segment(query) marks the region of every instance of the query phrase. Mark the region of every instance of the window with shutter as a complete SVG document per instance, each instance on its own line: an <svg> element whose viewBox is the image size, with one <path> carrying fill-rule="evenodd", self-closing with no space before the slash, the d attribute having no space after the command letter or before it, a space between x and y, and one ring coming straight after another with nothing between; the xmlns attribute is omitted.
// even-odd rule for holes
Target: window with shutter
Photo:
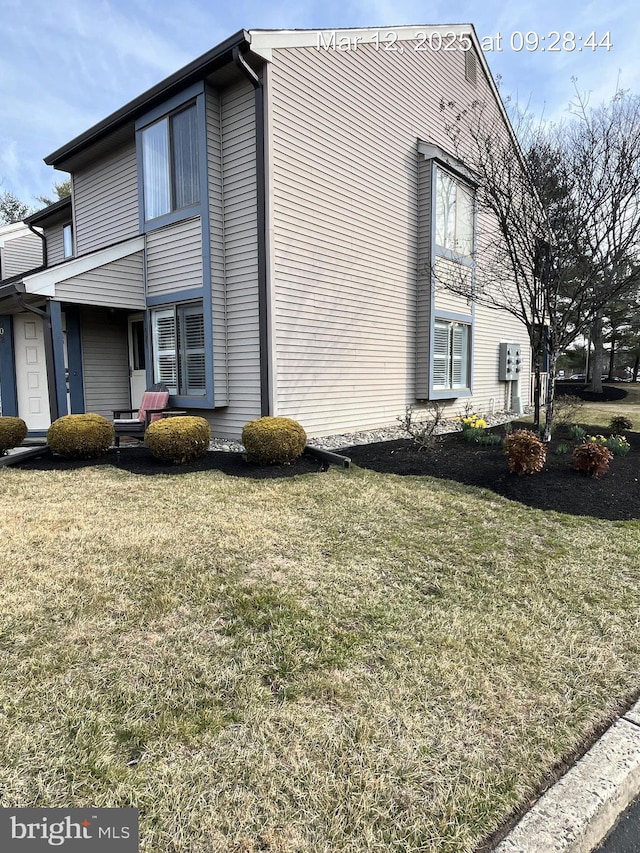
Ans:
<svg viewBox="0 0 640 853"><path fill-rule="evenodd" d="M177 394L177 349L175 311L173 307L154 311L152 317L154 357L154 381L166 384L172 394Z"/></svg>
<svg viewBox="0 0 640 853"><path fill-rule="evenodd" d="M179 304L154 310L152 314L153 347L154 351L154 381L166 383L172 395L206 396L206 361L204 316L202 301L198 302Z"/></svg>
<svg viewBox="0 0 640 853"><path fill-rule="evenodd" d="M204 318L201 305L189 305L183 307L180 316L180 344L179 348L181 353L181 384L186 395L204 395L206 390L205 359Z"/></svg>
<svg viewBox="0 0 640 853"><path fill-rule="evenodd" d="M432 380L433 390L465 389L469 387L469 359L471 326L465 323L436 319L434 323Z"/></svg>

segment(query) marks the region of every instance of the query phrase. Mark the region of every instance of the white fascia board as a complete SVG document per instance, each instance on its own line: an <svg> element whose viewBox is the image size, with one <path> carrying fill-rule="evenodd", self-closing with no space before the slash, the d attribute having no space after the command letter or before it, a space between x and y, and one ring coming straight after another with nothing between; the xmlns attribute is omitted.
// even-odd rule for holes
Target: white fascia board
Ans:
<svg viewBox="0 0 640 853"><path fill-rule="evenodd" d="M0 248L4 246L5 243L20 237L26 236L33 233L24 223L20 222L16 223L12 223L0 226Z"/></svg>
<svg viewBox="0 0 640 853"><path fill-rule="evenodd" d="M465 35L470 38L480 53L482 54L473 26L469 24L452 24L450 25L420 25L358 28L319 28L311 30L250 30L251 42L251 51L270 61L272 57L272 50L280 48L297 48L312 47L325 50L335 34L335 42L348 39L350 43L364 45L378 43L382 51L384 42L393 39L399 42L414 41L425 35L438 32L443 37L447 32L460 36Z"/></svg>
<svg viewBox="0 0 640 853"><path fill-rule="evenodd" d="M55 285L61 282L105 265L145 249L144 235L131 240L111 246L93 253L75 258L46 270L23 278L26 292L46 296L55 296Z"/></svg>

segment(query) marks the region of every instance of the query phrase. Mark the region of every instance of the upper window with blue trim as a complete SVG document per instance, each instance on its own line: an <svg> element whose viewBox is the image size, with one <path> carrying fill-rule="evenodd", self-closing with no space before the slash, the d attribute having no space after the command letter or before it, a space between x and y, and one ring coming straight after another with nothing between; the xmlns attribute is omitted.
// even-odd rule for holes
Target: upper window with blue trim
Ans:
<svg viewBox="0 0 640 853"><path fill-rule="evenodd" d="M198 120L196 104L192 103L186 107L176 111L147 126L141 131L144 205L145 220L150 221L174 212L194 206L200 202L199 153Z"/></svg>

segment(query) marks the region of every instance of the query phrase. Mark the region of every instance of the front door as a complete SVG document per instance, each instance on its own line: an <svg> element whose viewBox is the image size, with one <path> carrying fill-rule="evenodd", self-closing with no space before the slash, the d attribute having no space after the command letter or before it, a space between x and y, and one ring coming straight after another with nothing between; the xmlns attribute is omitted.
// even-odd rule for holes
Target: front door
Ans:
<svg viewBox="0 0 640 853"><path fill-rule="evenodd" d="M18 414L26 423L30 431L46 431L51 424L50 415L43 326L42 319L34 314L14 314L14 343Z"/></svg>
<svg viewBox="0 0 640 853"><path fill-rule="evenodd" d="M146 389L146 356L144 332L144 314L129 315L128 322L129 348L129 366L130 382L131 404L134 408L138 406Z"/></svg>

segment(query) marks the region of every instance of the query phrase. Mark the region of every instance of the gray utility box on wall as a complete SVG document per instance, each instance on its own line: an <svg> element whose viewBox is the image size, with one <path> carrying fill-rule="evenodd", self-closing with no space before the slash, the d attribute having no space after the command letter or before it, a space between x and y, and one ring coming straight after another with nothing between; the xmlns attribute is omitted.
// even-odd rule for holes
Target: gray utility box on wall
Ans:
<svg viewBox="0 0 640 853"><path fill-rule="evenodd" d="M514 381L518 379L520 375L522 367L522 348L520 344L516 343L499 343L499 381Z"/></svg>

